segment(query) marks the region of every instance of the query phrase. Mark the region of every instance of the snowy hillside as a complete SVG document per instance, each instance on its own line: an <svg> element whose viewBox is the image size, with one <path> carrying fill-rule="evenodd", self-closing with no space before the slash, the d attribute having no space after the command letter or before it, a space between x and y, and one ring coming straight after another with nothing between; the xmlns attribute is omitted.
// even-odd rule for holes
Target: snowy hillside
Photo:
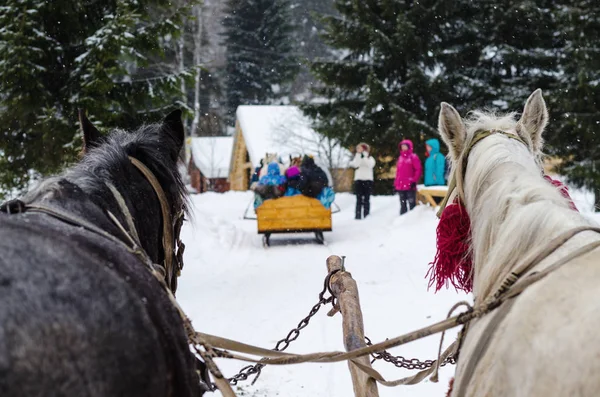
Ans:
<svg viewBox="0 0 600 397"><path fill-rule="evenodd" d="M357 281L364 315L366 333L374 342L399 335L444 318L451 306L466 296L450 290L435 294L427 289L426 272L435 252L435 229L437 222L433 209L419 205L412 213L398 217L399 204L396 197L372 197L372 217L362 221L354 221L354 195L338 194L336 201L342 211L333 215L334 231L325 235L328 246L315 245L311 235L273 235L271 248L264 249L256 229L256 221L242 219L242 214L252 197L249 193L230 192L226 194L207 194L192 196L195 220L184 228L183 239L187 245L184 269L178 292L178 299L199 330L269 348L286 335L309 311L316 302L326 273L325 260L330 254L345 255L347 268ZM250 396L321 397L347 397L353 395L350 375L345 363L330 364L305 364L283 367L266 367L255 385L245 382L237 394ZM288 350L297 353L343 350L341 317L328 318L323 308ZM380 396L444 396L454 371L453 366L441 369L440 383L425 382L419 385L391 389L379 385ZM432 359L436 354L440 336L433 336L391 351L409 358ZM394 368L390 364L378 362L374 366L390 380L415 373ZM228 377L236 373L245 363L221 360L218 364ZM579 194L576 199L581 208L589 198ZM445 347L454 339L456 331L447 335Z"/></svg>

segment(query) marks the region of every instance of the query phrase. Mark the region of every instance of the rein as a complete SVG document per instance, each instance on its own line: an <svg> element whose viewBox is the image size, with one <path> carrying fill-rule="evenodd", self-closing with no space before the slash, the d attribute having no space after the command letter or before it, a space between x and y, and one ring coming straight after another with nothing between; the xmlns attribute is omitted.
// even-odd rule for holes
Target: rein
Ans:
<svg viewBox="0 0 600 397"><path fill-rule="evenodd" d="M175 239L179 249L183 251L185 247L179 236L182 223L183 223L184 212L183 208L177 215L172 224L167 198L159 182L152 172L140 161L134 157L128 156L132 164L141 172L151 185L157 196L160 203L163 221L163 230L162 237L164 256L164 267L166 275L166 283L175 294L176 288L176 277L178 277L183 267L182 254L178 254L175 250ZM131 232L136 234L132 218L123 200L117 200L127 220ZM177 268L173 270L174 262Z"/></svg>

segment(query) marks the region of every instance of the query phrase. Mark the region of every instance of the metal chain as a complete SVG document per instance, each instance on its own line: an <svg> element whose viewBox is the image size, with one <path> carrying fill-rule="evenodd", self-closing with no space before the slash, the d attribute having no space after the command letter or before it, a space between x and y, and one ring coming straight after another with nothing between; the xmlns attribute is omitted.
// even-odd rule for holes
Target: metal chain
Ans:
<svg viewBox="0 0 600 397"><path fill-rule="evenodd" d="M297 340L301 331L308 326L310 321L319 311L321 307L330 303L335 307L335 299L329 285L331 277L341 270L335 270L326 276L323 288L319 295L319 301L313 306L308 315L299 322L298 325L289 332L286 337L278 341L275 346L274 351L285 351L293 341ZM422 362L417 359L406 359L401 356L392 356L389 352L385 351L377 352L370 354L373 358L372 363L377 360L382 360L394 364L396 367L408 369L418 369L420 370L430 368L434 362L433 360L426 360ZM258 364L245 366L235 375L228 379L229 383L234 386L254 375L251 385L255 383L260 375L265 364ZM454 356L449 356L440 364L443 366L450 364L455 364L456 360ZM371 341L368 337L364 337L368 346L372 345ZM325 298L326 292L329 292L330 296ZM213 383L212 390L216 389Z"/></svg>
<svg viewBox="0 0 600 397"><path fill-rule="evenodd" d="M421 361L417 359L407 359L402 356L394 356L385 350L370 354L373 358L371 364L378 360L383 360L394 365L399 368L403 368L411 370L417 369L422 370L430 368L434 365L435 361L433 360L429 360ZM454 355L450 355L439 365L442 367L448 364L456 364L456 358ZM372 344L371 340L365 336L366 344L369 346L373 345Z"/></svg>
<svg viewBox="0 0 600 397"><path fill-rule="evenodd" d="M319 294L319 302L313 306L308 315L299 322L297 326L290 331L285 338L279 340L275 346L274 351L283 351L287 349L289 345L299 337L301 330L307 327L312 317L317 314L321 307L330 303L334 304L334 297L329 286L330 278L340 270L334 270L327 275L324 281L324 285L322 290ZM262 369L266 366L263 364L256 364L244 367L234 376L228 379L231 385L235 386L241 381L246 381L251 375L256 375L252 382L253 385L260 375ZM326 298L325 297L326 292L330 292L330 296Z"/></svg>

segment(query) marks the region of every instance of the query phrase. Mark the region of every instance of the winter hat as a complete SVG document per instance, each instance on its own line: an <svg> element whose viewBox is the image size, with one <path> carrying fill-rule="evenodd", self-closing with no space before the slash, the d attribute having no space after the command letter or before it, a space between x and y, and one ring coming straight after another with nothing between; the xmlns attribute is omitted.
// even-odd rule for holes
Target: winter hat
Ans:
<svg viewBox="0 0 600 397"><path fill-rule="evenodd" d="M292 178L298 176L300 173L300 171L298 167L296 166L292 166L286 170L286 175L288 178Z"/></svg>
<svg viewBox="0 0 600 397"><path fill-rule="evenodd" d="M369 152L370 152L370 146L366 143L362 142L357 145L357 150L360 147L362 147L364 151Z"/></svg>

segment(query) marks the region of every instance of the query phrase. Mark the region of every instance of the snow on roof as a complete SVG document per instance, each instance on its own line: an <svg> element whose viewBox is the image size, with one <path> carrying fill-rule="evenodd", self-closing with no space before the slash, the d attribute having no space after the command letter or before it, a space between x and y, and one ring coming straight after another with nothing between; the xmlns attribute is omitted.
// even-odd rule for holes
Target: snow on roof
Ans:
<svg viewBox="0 0 600 397"><path fill-rule="evenodd" d="M277 153L285 163L290 155L294 156L306 154L315 156L315 161L328 168L346 168L351 155L349 151L339 145L337 141L326 138L314 130L311 125L311 121L297 106L276 106L244 105L238 107L236 114L249 154L252 164L257 165L267 153Z"/></svg>
<svg viewBox="0 0 600 397"><path fill-rule="evenodd" d="M233 137L192 137L190 145L194 163L206 178L227 178L229 174L230 165L233 148Z"/></svg>

